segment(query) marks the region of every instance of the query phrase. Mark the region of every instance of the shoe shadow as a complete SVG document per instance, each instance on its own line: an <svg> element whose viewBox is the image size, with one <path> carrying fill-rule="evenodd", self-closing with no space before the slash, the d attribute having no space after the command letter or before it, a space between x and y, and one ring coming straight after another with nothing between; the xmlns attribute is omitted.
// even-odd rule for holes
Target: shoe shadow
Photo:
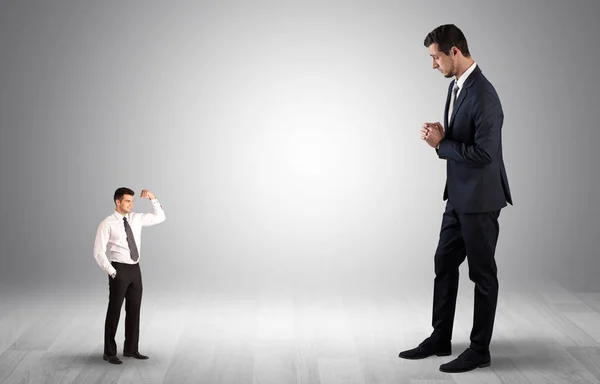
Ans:
<svg viewBox="0 0 600 384"><path fill-rule="evenodd" d="M565 367L565 360L578 359L570 353L568 347L564 347L558 344L555 340L549 339L532 339L517 339L511 340L507 339L497 340L492 340L490 347L491 361L491 367L496 371L502 371L529 370L549 372L550 371L557 371ZM469 343L453 343L453 359L469 347Z"/></svg>

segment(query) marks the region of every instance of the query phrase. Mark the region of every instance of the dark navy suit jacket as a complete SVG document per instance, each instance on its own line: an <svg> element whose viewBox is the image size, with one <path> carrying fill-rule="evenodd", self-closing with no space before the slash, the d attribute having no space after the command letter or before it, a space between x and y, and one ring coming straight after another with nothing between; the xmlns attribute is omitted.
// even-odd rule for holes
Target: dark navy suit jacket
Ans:
<svg viewBox="0 0 600 384"><path fill-rule="evenodd" d="M502 209L507 203L513 204L502 154L502 129L504 117L501 103L493 85L489 82L477 65L463 85L455 102L451 119L448 123L448 115L447 111L454 82L450 82L446 104L444 122L445 130L444 137L436 150L439 157L447 161L447 178L443 196L458 212L471 213L489 212Z"/></svg>

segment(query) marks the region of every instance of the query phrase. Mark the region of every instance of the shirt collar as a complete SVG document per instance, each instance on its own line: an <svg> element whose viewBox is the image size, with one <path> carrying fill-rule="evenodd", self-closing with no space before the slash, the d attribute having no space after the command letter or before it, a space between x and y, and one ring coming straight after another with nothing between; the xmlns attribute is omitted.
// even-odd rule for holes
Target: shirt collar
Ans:
<svg viewBox="0 0 600 384"><path fill-rule="evenodd" d="M457 81L455 77L455 81L459 88L459 90L462 89L463 86L469 75L473 72L477 65L474 61L473 63L462 75Z"/></svg>
<svg viewBox="0 0 600 384"><path fill-rule="evenodd" d="M113 215L117 220L121 220L122 221L124 217L127 217L127 215L124 216L115 210L113 214Z"/></svg>

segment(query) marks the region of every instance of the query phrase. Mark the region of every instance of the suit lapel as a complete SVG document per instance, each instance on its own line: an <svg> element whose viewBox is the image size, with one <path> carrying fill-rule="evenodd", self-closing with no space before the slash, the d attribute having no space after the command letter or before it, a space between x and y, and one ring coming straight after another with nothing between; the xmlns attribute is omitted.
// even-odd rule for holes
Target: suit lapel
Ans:
<svg viewBox="0 0 600 384"><path fill-rule="evenodd" d="M463 86L463 89L461 90L457 100L455 102L453 108L452 114L450 119L449 124L452 125L454 118L462 103L466 97L468 93L468 90L466 86Z"/></svg>
<svg viewBox="0 0 600 384"><path fill-rule="evenodd" d="M449 86L446 102L444 110L444 127L446 127L446 131L447 130L449 126L448 121L448 111L451 95L452 90L454 82L455 81L452 81Z"/></svg>
<svg viewBox="0 0 600 384"><path fill-rule="evenodd" d="M476 66L472 73L468 77L459 93L458 99L455 101L450 121L448 127L451 127L455 117L460 109L461 105L467 96L468 94L468 90L473 83L474 83L481 73L479 66Z"/></svg>

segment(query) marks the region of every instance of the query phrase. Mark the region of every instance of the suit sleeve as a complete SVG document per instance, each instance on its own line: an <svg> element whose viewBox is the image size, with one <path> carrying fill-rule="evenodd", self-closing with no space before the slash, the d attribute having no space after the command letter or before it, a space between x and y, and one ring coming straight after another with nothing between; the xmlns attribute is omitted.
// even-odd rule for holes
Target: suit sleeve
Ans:
<svg viewBox="0 0 600 384"><path fill-rule="evenodd" d="M450 139L443 139L440 143L437 152L440 158L444 158L450 160L477 166L484 166L490 164L493 160L499 146L501 129L503 122L503 114L500 102L497 96L490 92L486 92L473 103L474 110L475 132L474 144L470 144L460 143Z"/></svg>

